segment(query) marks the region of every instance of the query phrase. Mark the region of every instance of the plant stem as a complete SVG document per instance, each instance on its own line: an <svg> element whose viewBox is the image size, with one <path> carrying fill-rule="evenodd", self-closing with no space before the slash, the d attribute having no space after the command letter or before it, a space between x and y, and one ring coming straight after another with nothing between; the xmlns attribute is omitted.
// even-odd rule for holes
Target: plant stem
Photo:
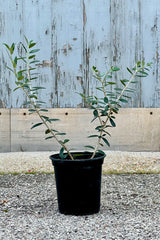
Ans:
<svg viewBox="0 0 160 240"><path fill-rule="evenodd" d="M40 114L39 112L39 108L38 110L37 107L35 103L31 98L28 93L24 88L22 84L20 84L20 88L22 89L29 100L32 106L43 123L49 131L50 133L56 140L66 151L71 159L72 160L74 160L73 156L71 154L68 149L65 145L65 144L62 143L62 141L60 141L52 130L47 123ZM28 54L29 52L28 47L27 52L27 71L28 79L31 83L30 71L29 60L29 54ZM15 68L14 66L14 62L12 57L11 55L11 61L13 66L15 77L17 78L16 66ZM32 91L31 87L30 86L30 91Z"/></svg>
<svg viewBox="0 0 160 240"><path fill-rule="evenodd" d="M96 153L99 148L100 143L101 141L103 130L104 130L111 115L112 112L112 108L114 108L109 105L110 106L108 115L104 123L102 125L102 121L100 115L98 115L99 120L102 127L100 131L100 132L96 146L93 153L91 157L91 159L94 158L94 157ZM116 101L118 105L118 102L123 95L123 94L128 87L129 85L135 77L138 71L137 66L136 69L134 73L126 85L122 90L120 94L117 98ZM105 88L102 80L101 82L102 86L104 95L106 98L106 93ZM115 105L114 106L115 108Z"/></svg>

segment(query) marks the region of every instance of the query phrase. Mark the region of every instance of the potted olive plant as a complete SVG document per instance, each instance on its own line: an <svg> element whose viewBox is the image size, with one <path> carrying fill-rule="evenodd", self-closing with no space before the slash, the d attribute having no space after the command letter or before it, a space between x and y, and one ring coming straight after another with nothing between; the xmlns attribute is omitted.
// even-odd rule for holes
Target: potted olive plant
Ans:
<svg viewBox="0 0 160 240"><path fill-rule="evenodd" d="M67 134L56 130L54 123L60 119L50 118L47 115L48 110L43 108L43 102L38 99L38 91L44 88L34 86L34 80L38 78L38 75L35 70L39 61L36 58L36 53L40 50L35 48L36 43L28 40L25 36L25 43L20 42L18 46L23 54L18 54L21 56L16 56L14 43L10 46L5 43L11 62L11 67L7 66L7 67L15 76L15 81L16 87L14 91L22 90L24 92L28 99L27 103L29 108L29 114L37 114L39 121L31 127L31 129L45 125L46 129L45 131L46 137L45 139L49 139L53 138L59 144L60 148L59 154L55 154L50 157L54 166L56 181L58 200L59 211L64 214L81 215L91 214L99 212L100 208L101 175L102 169L102 165L104 160L105 154L100 148L105 144L110 147L108 138L110 137L109 129L115 127L115 115L118 114L120 108L123 103L127 103L130 96L134 91L133 85L136 84L138 77L147 77L151 63L147 63L138 61L132 69L127 68L130 74L130 79L120 79L121 87L117 87L115 82L112 79L114 72L118 72L120 69L116 67L112 67L105 73L100 73L95 66L93 69L93 76L100 85L96 88L98 92L101 92L100 97L94 96L86 96L80 93L81 96L89 108L93 109L93 118L90 122L97 121L97 125L95 129L95 134L88 137L91 138L95 138L95 146L88 145L84 147L91 151L75 152L70 151L67 145L70 139L64 138L62 141L62 136Z"/></svg>

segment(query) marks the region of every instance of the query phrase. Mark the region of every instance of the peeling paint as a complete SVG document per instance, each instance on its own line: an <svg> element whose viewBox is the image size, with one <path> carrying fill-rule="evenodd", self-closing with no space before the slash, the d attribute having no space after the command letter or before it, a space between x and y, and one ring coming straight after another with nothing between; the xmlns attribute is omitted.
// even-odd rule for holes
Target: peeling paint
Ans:
<svg viewBox="0 0 160 240"><path fill-rule="evenodd" d="M36 66L44 67L48 67L52 68L53 66L53 62L52 61L44 60L43 59L42 63L36 64Z"/></svg>
<svg viewBox="0 0 160 240"><path fill-rule="evenodd" d="M63 49L62 49L65 56L67 56L68 51L71 51L72 49L71 45L69 44L67 45L66 43L63 47Z"/></svg>
<svg viewBox="0 0 160 240"><path fill-rule="evenodd" d="M122 0L102 0L100 5L97 0L57 1L51 1L47 4L42 1L34 0L14 1L6 0L1 4L0 15L0 42L5 42L12 43L13 41L18 42L24 34L34 39L41 50L40 54L38 58L43 60L40 64L36 64L41 76L37 83L39 85L45 84L47 93L40 93L40 97L44 98L48 107L58 106L63 107L67 106L72 107L83 106L78 97L74 92L82 92L87 94L91 93L95 94L97 83L92 77L92 66L96 65L98 69L104 71L108 69L108 66L115 65L120 67L125 72L124 66L130 67L136 61L145 57L145 60L154 62L154 67L146 81L141 80L140 84L136 87L136 94L132 100L131 107L160 107L160 99L158 89L160 89L160 78L159 74L160 62L160 46L159 42L160 36L160 5L158 0L153 0L152 3L148 0L130 0L126 1ZM7 57L2 45L0 45L0 106L11 107L21 107L25 101L24 95L19 92L13 93L9 90L14 88L14 77L4 67ZM23 55L22 47L18 46L18 54ZM118 82L118 77L125 77L122 72L121 76L115 75L114 80ZM8 15L8 5L12 13Z"/></svg>
<svg viewBox="0 0 160 240"><path fill-rule="evenodd" d="M86 12L85 3L83 1L83 30L85 27L87 19Z"/></svg>

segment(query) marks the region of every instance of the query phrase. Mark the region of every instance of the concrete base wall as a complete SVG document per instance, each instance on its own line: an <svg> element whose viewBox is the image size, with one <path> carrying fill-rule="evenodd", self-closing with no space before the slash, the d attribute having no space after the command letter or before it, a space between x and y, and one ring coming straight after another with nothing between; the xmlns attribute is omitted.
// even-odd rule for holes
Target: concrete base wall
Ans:
<svg viewBox="0 0 160 240"><path fill-rule="evenodd" d="M120 110L119 114L116 117L116 123L117 127L109 129L112 137L107 139L110 141L111 146L110 150L125 151L160 151L160 108L125 108ZM48 140L43 139L47 136L44 134L45 130L44 126L41 126L32 130L30 129L32 125L39 122L37 115L29 115L27 109L0 109L0 152L22 152L31 151L29 152L38 151L56 151L60 149L54 139ZM48 116L54 118L60 119L60 121L56 122L52 127L62 132L66 132L68 134L64 138L70 139L68 146L72 149L78 150L83 149L85 145L91 145L95 146L95 139L86 137L92 134L96 134L95 128L99 123L95 121L90 123L93 118L92 110L77 108L59 108L57 109L49 109ZM109 150L106 145L103 150Z"/></svg>

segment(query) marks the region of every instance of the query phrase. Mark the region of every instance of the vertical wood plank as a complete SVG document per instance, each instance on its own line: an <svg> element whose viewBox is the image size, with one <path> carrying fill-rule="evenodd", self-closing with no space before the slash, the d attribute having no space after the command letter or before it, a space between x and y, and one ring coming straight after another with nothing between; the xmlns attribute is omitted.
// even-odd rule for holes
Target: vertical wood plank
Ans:
<svg viewBox="0 0 160 240"><path fill-rule="evenodd" d="M76 92L82 91L83 86L82 71L82 38L83 34L82 29L82 17L81 0L74 1L70 0L66 1L62 0L60 1L52 1L52 19L51 19L53 26L53 42L54 46L53 57L54 61L53 63L55 71L55 92L52 94L55 94L57 99L57 107L74 107L81 106L82 100Z"/></svg>

